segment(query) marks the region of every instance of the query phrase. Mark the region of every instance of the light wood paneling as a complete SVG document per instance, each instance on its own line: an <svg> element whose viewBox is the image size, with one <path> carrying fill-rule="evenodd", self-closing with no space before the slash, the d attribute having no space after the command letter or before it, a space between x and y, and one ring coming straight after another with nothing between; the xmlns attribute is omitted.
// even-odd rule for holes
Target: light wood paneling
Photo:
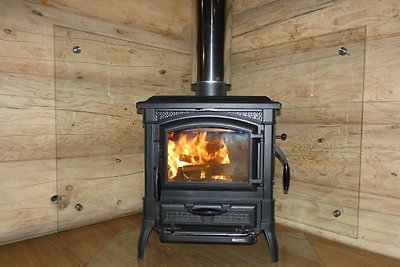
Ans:
<svg viewBox="0 0 400 267"><path fill-rule="evenodd" d="M132 136L134 131L140 126L140 121L138 117L131 114L122 115L118 114L110 114L85 112L65 110L57 110L57 122L60 122L57 126L57 134L62 135L97 135L95 134L110 136Z"/></svg>
<svg viewBox="0 0 400 267"><path fill-rule="evenodd" d="M400 227L400 220L398 215L394 215L388 214L384 209L380 212L375 212L368 210L360 209L359 221L359 238L361 241L360 243L364 242L366 243L361 245L364 246L368 249L373 251L384 252L394 257L398 258L398 252L400 248L399 244L400 242L400 237L399 233ZM394 199L388 199L388 201L392 203ZM361 198L361 203L363 203L363 198Z"/></svg>
<svg viewBox="0 0 400 267"><path fill-rule="evenodd" d="M250 31L254 31L265 27L270 24L278 23L295 17L314 12L333 6L336 1L318 0L298 1L296 5L293 5L293 1L289 0L280 0L265 4L257 6L256 8L249 9L236 16L233 25L233 36L244 35ZM234 7L242 7L241 2Z"/></svg>
<svg viewBox="0 0 400 267"><path fill-rule="evenodd" d="M26 161L0 162L1 175L0 176L0 205L1 215L0 242L8 241L12 241L29 236L33 236L55 231L57 229L56 212L56 206L51 204L50 200L50 196L56 192L55 175L56 168L54 159L46 160L32 160Z"/></svg>
<svg viewBox="0 0 400 267"><path fill-rule="evenodd" d="M299 223L309 225L318 229L333 231L339 234L352 237L357 236L358 226L353 223L357 221L358 215L358 209L342 207L338 208L344 214L339 218L334 218L332 214L339 206L327 203L315 202L305 199L300 199L289 196L287 197L281 198L277 195L276 210L277 216ZM312 213L314 220L310 220L309 216ZM290 210L292 212L286 212Z"/></svg>
<svg viewBox="0 0 400 267"><path fill-rule="evenodd" d="M291 181L289 194L285 195L282 191L282 180L281 175L277 175L275 182L276 214L277 216L316 227L350 236L356 236L358 227L358 188L353 190L329 184L315 184L315 181L309 182L298 181L296 175L293 176L294 180ZM342 216L335 218L332 213L336 210L341 210Z"/></svg>
<svg viewBox="0 0 400 267"><path fill-rule="evenodd" d="M54 109L54 90L53 77L47 77L23 74L10 73L6 72L0 72L0 91L2 98L1 97L0 107L25 108L28 106L39 107L48 107ZM8 101L2 101L3 97L9 97ZM15 99L11 101L11 97L15 97Z"/></svg>
<svg viewBox="0 0 400 267"><path fill-rule="evenodd" d="M68 158L59 159L57 166L64 171L60 185L67 185L74 181L70 204L63 209L68 227L73 227L106 219L137 211L142 207L141 194L143 187L142 166L143 136L140 116L136 114L134 103L154 94L185 94L189 92L190 68L190 1L173 2L154 0L111 5L107 2L90 1L80 2L2 0L0 11L0 115L0 243L21 239L52 232L57 230L57 205L50 203L50 196L57 194L56 181L56 156ZM87 40L81 36L74 38L55 33L54 24L113 37ZM58 76L54 76L55 59L59 63L64 56L64 64L70 64ZM82 53L78 56L71 52L71 44L83 46ZM74 203L83 199L84 211L80 213L73 209ZM53 50L56 38L63 38L63 49ZM56 133L60 136L58 145L67 146L56 154ZM58 102L55 101L55 80L60 82L56 89ZM140 12L144 6L153 8L148 12ZM61 119L56 131L56 114ZM89 167L95 172L90 174ZM101 195L97 195L97 186Z"/></svg>
<svg viewBox="0 0 400 267"><path fill-rule="evenodd" d="M301 181L293 180L293 194L283 194L281 189L282 188L282 179L277 178L279 179L275 179L276 188L276 192L280 199L286 198L301 199L316 203L316 202L328 204L334 206L341 207L345 207L354 209L358 209L358 198L354 196L358 196L358 191L340 188L336 188L332 186L320 185L315 184ZM333 215L329 211L328 214ZM288 212L292 211L289 208Z"/></svg>
<svg viewBox="0 0 400 267"><path fill-rule="evenodd" d="M400 36L394 36L381 39L373 40L367 43L367 51L369 51L368 57L366 58L365 89L365 101L400 101L400 90L398 86L400 79L400 62L399 60L400 52L398 48L398 44L400 40Z"/></svg>
<svg viewBox="0 0 400 267"><path fill-rule="evenodd" d="M278 123L277 128L277 133L287 133L288 139L284 141L278 141L277 144L284 150L286 155L290 162L291 170L291 175L294 180L304 181L315 184L357 191L359 187L360 159L361 148L360 131L360 125L347 126L339 125L327 125ZM357 199L357 195L353 196Z"/></svg>
<svg viewBox="0 0 400 267"><path fill-rule="evenodd" d="M334 5L329 6L311 13L304 13L292 18L267 25L259 29L250 28L246 30L247 33L236 37L232 45L233 52L235 53L286 42L292 40L315 36L319 35L366 25L367 29L368 40L378 39L398 35L398 29L399 11L400 3L396 0L386 0L378 2L373 0L347 0L343 1L333 1ZM309 0L296 1L296 5L301 5ZM272 15L266 7L264 16ZM247 19L251 20L251 16Z"/></svg>
<svg viewBox="0 0 400 267"><path fill-rule="evenodd" d="M55 158L55 137L53 133L48 135L38 135L34 136L30 135L25 135L17 136L19 135L7 136L0 136L0 162L12 161L46 159Z"/></svg>
<svg viewBox="0 0 400 267"><path fill-rule="evenodd" d="M287 153L285 154L290 162L291 174L291 179L298 181L302 181L318 185L329 186L333 188L342 188L342 189L358 191L359 185L359 180L354 178L360 174L360 154L354 154L351 159L348 152L345 157L343 154L345 153L342 149L335 152L329 150L330 154L317 155L317 153L313 153L301 155L298 154L294 155ZM281 176L280 164L277 164L276 171L276 179L279 180Z"/></svg>
<svg viewBox="0 0 400 267"><path fill-rule="evenodd" d="M144 188L144 156L141 152L140 154L117 154L105 156L80 158L62 159L58 160L59 171L58 182L59 193L61 197L59 205L60 210L59 215L59 225L60 229L67 229L109 219L113 217L118 217L128 213L137 212L142 209L142 204L141 200ZM74 207L78 203L82 204L84 209L78 212Z"/></svg>
<svg viewBox="0 0 400 267"><path fill-rule="evenodd" d="M265 47L259 47L259 48L235 54L233 58L233 73L237 75L243 73L247 73L279 67L301 63L330 59L328 60L338 63L358 62L363 63L363 60L355 59L364 57L365 28L359 27L351 30L341 31L303 38L298 40L293 40ZM351 52L350 57L338 57L338 49L345 44L349 52ZM356 64L359 70L364 64Z"/></svg>
<svg viewBox="0 0 400 267"><path fill-rule="evenodd" d="M49 109L27 108L16 108L12 107L6 108L0 108L0 128L1 136L9 136L10 138L17 133L20 135L26 136L47 135L54 134L55 132L54 124L49 123L54 119L55 114L54 110ZM0 97L3 99L0 101L9 101L9 103L17 102L17 97ZM23 103L17 103L17 105L23 105ZM31 118L35 118L34 122Z"/></svg>
<svg viewBox="0 0 400 267"><path fill-rule="evenodd" d="M328 107L302 107L286 108L284 107L280 114L277 118L278 126L281 122L283 123L302 124L300 123L309 124L313 124L315 125L323 121L325 125L349 125L349 127L355 127L355 124L359 126L362 119L362 105L354 105L354 103L339 103L338 106Z"/></svg>
<svg viewBox="0 0 400 267"><path fill-rule="evenodd" d="M277 1L275 0L236 0L234 1L233 2L233 11L235 15L246 11L254 8L258 8L258 7L263 5L267 5L271 3Z"/></svg>
<svg viewBox="0 0 400 267"><path fill-rule="evenodd" d="M399 204L399 199L382 196L378 196L374 194L369 194L361 192L360 197L359 226L357 239L346 237L348 236L334 234L320 229L288 220L278 217L277 221L303 230L309 232L316 233L321 236L337 241L343 242L349 245L363 248L372 251L387 254L397 258L399 247L399 237L400 223L398 210ZM377 263L378 265L382 265L382 263ZM375 266L376 264L371 265Z"/></svg>
<svg viewBox="0 0 400 267"><path fill-rule="evenodd" d="M0 92L1 96L0 105L1 112L0 127L1 152L0 163L0 187L1 209L0 222L1 227L0 243L6 242L55 231L57 227L56 216L56 207L50 204L50 196L56 193L55 140L54 107L54 99L53 38L51 33L44 31L53 28L37 22L39 17L32 14L30 10L24 7L22 1L2 1L2 7L0 11L0 61Z"/></svg>
<svg viewBox="0 0 400 267"><path fill-rule="evenodd" d="M358 238L354 239L322 230L317 226L310 227L293 219L289 220L278 217L278 221L337 240L399 258L400 241L398 237L400 217L396 210L400 185L396 182L400 164L398 152L399 148L397 140L399 124L398 111L399 104L398 93L398 52L400 2L393 0L374 1L350 0L324 2L319 10L317 5L309 5L312 1L302 0L295 3L291 1L250 1L248 8L241 5L235 5L237 17L244 21L254 21L238 25L233 42L233 83L241 94L264 94L284 103L281 117L278 122L278 130L282 122L293 124L314 124L321 120L329 124L357 125L363 106L362 151L360 184L361 190ZM365 76L361 75L356 84L364 84L364 94L356 95L349 92L350 84L340 83L340 69L346 80L353 78L350 74L350 65L336 61L337 74L332 76L321 70L320 83L324 80L328 85L331 97L337 97L338 101L327 98L319 102L311 98L310 84L301 79L301 68L297 72L288 71L288 66L297 62L306 62L313 51L320 57L332 55L337 49L330 51L330 47L343 46L349 47L345 40L350 38L331 40L325 43L318 41L319 36L327 38L326 34L366 26ZM304 157L294 160L293 174L306 177L306 166L310 169L311 176L316 176L318 170L328 170L321 167L319 158ZM335 177L340 170L349 175L355 175L356 162L336 162L336 171L331 172ZM290 3L289 9L295 16L280 11L277 6ZM320 185L321 179L303 178L302 180ZM275 18L268 23L254 18L261 17ZM334 186L336 179L331 176L326 185ZM315 70L304 67L303 77ZM287 81L298 84L290 90ZM362 38L356 38L354 44L362 44ZM354 70L363 72L363 67L359 65ZM352 97L356 97L356 102L348 101ZM312 11L307 13L305 7ZM351 111L352 105L356 112ZM363 53L357 54L363 58ZM334 63L330 68L336 68ZM300 55L289 56L296 53Z"/></svg>
<svg viewBox="0 0 400 267"><path fill-rule="evenodd" d="M142 86L169 88L168 92L179 90L184 91L183 81L187 84L188 71L161 68L157 65L141 67L125 67L101 65L86 63L63 62L62 66L58 66L57 77L59 79L63 79L65 83L58 85L57 89L62 89L75 79L80 79L99 82L104 84L107 86L103 89L108 93L108 86L113 94L113 85L114 81L118 84L119 81L126 79L126 87L133 87L132 90L137 87ZM107 76L109 72L111 76ZM143 88L137 91L144 90ZM146 93L151 95L151 92ZM186 88L189 93L190 91ZM137 84L135 83L137 79Z"/></svg>
<svg viewBox="0 0 400 267"><path fill-rule="evenodd" d="M233 94L266 95L283 103L283 108L277 120L276 132L287 134L288 140L276 142L284 150L291 165L292 188L289 195L283 195L279 192L281 176L280 166L276 167L277 199L277 215L298 222L353 237L357 237L358 221L358 198L361 150L361 138L365 29L365 27L308 38L234 54L233 82ZM346 46L351 56L341 56L338 52L340 46ZM304 8L316 8L313 3L301 1L298 5L305 5ZM344 214L336 219L332 214L336 210L341 210ZM279 11L268 10L279 18ZM286 1L279 1L274 4L288 5ZM347 203L337 203L337 198Z"/></svg>
<svg viewBox="0 0 400 267"><path fill-rule="evenodd" d="M118 154L94 157L58 159L60 172L58 177L60 180L69 179L79 180L80 179L98 179L116 176L124 176L142 173L144 169L144 156L142 152L138 154Z"/></svg>
<svg viewBox="0 0 400 267"><path fill-rule="evenodd" d="M66 229L97 222L139 211L142 209L142 198L144 187L144 156L141 152L140 154L117 154L104 156L80 158L62 159L58 160L58 191L61 198L59 205L59 229ZM82 211L77 211L74 206L78 203L84 206Z"/></svg>
<svg viewBox="0 0 400 267"><path fill-rule="evenodd" d="M363 129L363 145L364 149L378 150L395 151L400 151L400 143L395 141L398 137L400 133L400 125L365 125Z"/></svg>
<svg viewBox="0 0 400 267"><path fill-rule="evenodd" d="M51 159L47 160L25 161L5 162L1 162L0 164L2 172L1 178L0 189L3 190L10 189L14 187L30 187L28 186L39 184L43 182L46 183L54 181L54 173L56 169L55 161Z"/></svg>
<svg viewBox="0 0 400 267"><path fill-rule="evenodd" d="M397 101L389 102L383 101L381 102L368 102L364 104L364 119L363 121L364 125L400 125L400 107Z"/></svg>
<svg viewBox="0 0 400 267"><path fill-rule="evenodd" d="M135 103L156 94L185 94L189 86L190 57L185 54L93 34L63 27L55 26L55 49L56 101L58 188L61 199L59 205L59 229L66 229L125 215L142 210L144 142L141 116L136 113ZM73 53L72 49L77 44L81 49L80 54ZM85 208L78 212L74 207L78 202Z"/></svg>
<svg viewBox="0 0 400 267"><path fill-rule="evenodd" d="M42 76L50 76L55 72L50 70L53 68L53 62L47 60L25 59L5 57L1 58L2 63L0 66L0 72L10 73L27 74Z"/></svg>
<svg viewBox="0 0 400 267"><path fill-rule="evenodd" d="M294 59L285 66L273 66L252 72L250 70L246 73L237 73L233 72L232 83L232 94L238 95L243 94L257 95L262 94L267 95L273 99L279 99L285 108L314 107L325 107L340 106L344 103L361 103L363 90L361 90L363 83L362 79L363 75L363 52L355 53L354 57L342 57L337 54L338 46L331 50L336 54L331 57L318 59L314 61L310 58L303 62L298 62ZM257 61L251 63L255 68L259 68L259 57ZM336 66L349 66L345 70ZM353 105L353 108L361 107L361 105ZM278 62L280 58L275 58L273 61ZM327 78L332 82L326 83ZM239 65L234 69L240 69Z"/></svg>
<svg viewBox="0 0 400 267"><path fill-rule="evenodd" d="M28 22L31 30L27 30L26 33L20 33L26 37L38 40L38 33L40 37L51 38L53 34L52 26L55 24L91 32L96 29L95 33L136 42L143 44L181 52L189 54L191 50L191 46L186 37L174 37L163 32L147 31L144 22L138 21L138 25L129 25L89 15L85 16L84 13L99 14L101 13L93 13L93 9L102 9L109 12L108 18L115 18L120 17L119 14L127 14L137 12L133 9L139 10L143 7L137 2L131 4L126 8L120 4L116 4L113 10L120 10L112 13L107 3L99 3L94 1L88 2L84 6L88 7L92 4L94 5L84 12L68 12L58 5L50 6L40 3L43 1L3 0L2 7L0 14L3 18L7 18L3 25L15 34L14 29L18 30L26 27ZM183 34L187 37L187 30L192 26L182 25L181 27L185 29ZM157 0L145 1L151 5L156 2L163 2ZM74 4L83 6L81 2L76 1ZM172 13L176 10L171 11L163 10L163 12ZM182 10L188 8L188 6L182 7ZM162 20L157 25L162 25ZM172 9L174 4L170 5L168 4ZM187 16L191 14L189 9ZM162 13L155 10L155 13ZM187 22L187 19L182 20ZM49 45L53 44L50 41Z"/></svg>
<svg viewBox="0 0 400 267"><path fill-rule="evenodd" d="M396 198L400 198L400 181L399 177L400 171L400 165L398 161L400 155L400 151L387 150L386 151L365 149L363 153L362 170L363 177L361 185L361 191L363 192Z"/></svg>
<svg viewBox="0 0 400 267"><path fill-rule="evenodd" d="M397 45L400 40L400 36L396 36L374 40L367 43L367 51L370 51L369 55L366 59L365 88L365 101L400 101L400 90L398 85L400 81L400 62L399 60L400 52ZM377 51L382 51L378 53Z"/></svg>
<svg viewBox="0 0 400 267"><path fill-rule="evenodd" d="M62 150L57 151L57 157L60 158L83 157L97 156L113 154L127 154L144 152L143 151L144 144L139 141L143 139L143 134L135 133L131 135L124 135L120 136L116 135L102 135L98 134L94 135L63 135L57 137L57 146L62 148Z"/></svg>
<svg viewBox="0 0 400 267"><path fill-rule="evenodd" d="M142 171L141 173L117 176L97 178L98 179L66 179L59 182L59 192L61 199L59 203L59 229L62 230L107 220L143 210L141 201L144 188L143 184L144 176ZM83 210L77 211L74 206L79 203L83 206ZM68 192L67 188L74 188Z"/></svg>
<svg viewBox="0 0 400 267"><path fill-rule="evenodd" d="M150 46L135 42L127 42L127 41L86 32L73 31L57 26L55 31L57 46L55 53L55 58L59 61L94 63L100 65L139 67L154 66L155 61L159 67L166 66L173 68L187 71L186 67L191 58L184 54L169 50L158 48L154 46ZM72 48L77 45L81 46L81 52L78 54L72 52Z"/></svg>
<svg viewBox="0 0 400 267"><path fill-rule="evenodd" d="M286 133L290 137L279 145L286 150L290 154L304 154L315 153L317 155L349 153L349 155L344 154L339 158L354 158L353 154L360 151L361 141L360 139L361 129L360 125L336 125L314 124L296 124L282 123L277 126L277 131ZM332 150L337 150L332 153L328 153ZM359 158L359 155L355 156Z"/></svg>
<svg viewBox="0 0 400 267"><path fill-rule="evenodd" d="M145 33L155 33L162 37L164 36L186 45L190 43L191 31L191 1L183 0L166 1L162 0L154 0L150 1L144 0L137 0L134 2L127 0L108 0L106 5L99 5L98 0L87 0L84 2L77 0L59 1L61 0L34 0L34 2L66 11L69 13L76 14L86 17L95 18L103 21L105 20L119 25L123 25L127 27L140 29Z"/></svg>
<svg viewBox="0 0 400 267"><path fill-rule="evenodd" d="M400 119L399 112L400 110L398 102L366 102L364 108L364 128L362 172L363 176L361 187L362 192L369 193L368 196L374 196L372 194L394 198L399 198L400 194L400 181L398 178L400 171L400 147L396 141L398 138Z"/></svg>
<svg viewBox="0 0 400 267"><path fill-rule="evenodd" d="M388 214L394 216L399 216L400 214L400 200L398 196L390 197L381 195L381 196L374 193L367 193L363 192L359 195L363 200L360 205L360 209L373 212L384 214Z"/></svg>

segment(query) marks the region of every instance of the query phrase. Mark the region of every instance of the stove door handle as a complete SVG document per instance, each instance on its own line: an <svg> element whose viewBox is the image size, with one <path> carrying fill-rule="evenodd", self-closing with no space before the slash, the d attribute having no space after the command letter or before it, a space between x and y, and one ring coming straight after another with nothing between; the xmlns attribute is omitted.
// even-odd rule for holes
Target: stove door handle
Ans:
<svg viewBox="0 0 400 267"><path fill-rule="evenodd" d="M283 184L284 194L287 194L289 189L290 181L290 168L288 163L285 163L283 167Z"/></svg>
<svg viewBox="0 0 400 267"><path fill-rule="evenodd" d="M283 151L276 145L275 146L275 156L280 160L283 165L283 189L285 194L287 194L289 189L290 181L290 169L288 161Z"/></svg>
<svg viewBox="0 0 400 267"><path fill-rule="evenodd" d="M198 205L188 204L186 205L185 206L186 210L191 213L196 215L207 216L211 216L220 215L230 210L230 205Z"/></svg>

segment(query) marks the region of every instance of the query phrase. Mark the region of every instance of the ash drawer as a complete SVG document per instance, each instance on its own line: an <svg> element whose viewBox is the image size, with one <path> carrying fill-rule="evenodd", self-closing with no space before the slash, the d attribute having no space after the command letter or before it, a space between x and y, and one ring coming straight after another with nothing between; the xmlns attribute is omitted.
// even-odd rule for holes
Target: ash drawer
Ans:
<svg viewBox="0 0 400 267"><path fill-rule="evenodd" d="M164 224L186 224L219 225L230 225L253 226L256 224L257 205L253 205L247 206L211 204L161 204L161 222Z"/></svg>

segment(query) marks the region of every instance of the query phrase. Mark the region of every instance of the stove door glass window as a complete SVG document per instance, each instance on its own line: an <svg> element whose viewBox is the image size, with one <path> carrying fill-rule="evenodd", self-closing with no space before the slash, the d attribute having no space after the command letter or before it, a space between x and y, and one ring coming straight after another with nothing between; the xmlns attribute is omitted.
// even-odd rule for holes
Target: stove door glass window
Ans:
<svg viewBox="0 0 400 267"><path fill-rule="evenodd" d="M192 182L234 183L249 183L250 141L250 133L246 131L218 128L194 128L168 132L168 182L172 183L177 182L181 183Z"/></svg>

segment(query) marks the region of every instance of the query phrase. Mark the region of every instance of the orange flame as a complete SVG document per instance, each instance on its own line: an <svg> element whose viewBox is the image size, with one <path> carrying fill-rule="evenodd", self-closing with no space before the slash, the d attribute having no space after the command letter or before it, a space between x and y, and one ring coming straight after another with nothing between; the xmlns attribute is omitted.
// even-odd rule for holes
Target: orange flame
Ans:
<svg viewBox="0 0 400 267"><path fill-rule="evenodd" d="M168 140L168 175L169 179L173 179L177 176L179 168L191 165L208 165L212 162L218 164L228 164L230 163L227 146L226 145L223 138L221 136L219 139L207 140L207 132L196 132L194 137L190 137L186 134L180 134L178 141ZM214 175L211 179L226 179L226 176L218 175ZM203 168L199 178L204 180L206 174Z"/></svg>

